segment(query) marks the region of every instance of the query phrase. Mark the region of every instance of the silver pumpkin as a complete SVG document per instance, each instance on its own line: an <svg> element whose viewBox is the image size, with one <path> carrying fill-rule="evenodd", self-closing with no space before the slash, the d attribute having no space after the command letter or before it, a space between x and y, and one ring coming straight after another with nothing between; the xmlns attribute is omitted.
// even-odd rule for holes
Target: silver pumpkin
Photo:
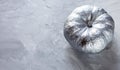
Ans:
<svg viewBox="0 0 120 70"><path fill-rule="evenodd" d="M86 5L84 6L82 6L75 9L68 17L65 24L64 25L64 35L66 39L70 44L73 47L81 51L88 53L97 53L101 51L112 41L114 32L114 22L112 18L104 9L96 7L97 6Z"/></svg>

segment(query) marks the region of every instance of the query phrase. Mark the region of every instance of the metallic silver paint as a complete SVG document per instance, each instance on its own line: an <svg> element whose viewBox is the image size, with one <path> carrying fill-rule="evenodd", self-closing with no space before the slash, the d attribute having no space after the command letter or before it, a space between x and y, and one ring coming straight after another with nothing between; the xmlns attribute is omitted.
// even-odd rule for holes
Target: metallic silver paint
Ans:
<svg viewBox="0 0 120 70"><path fill-rule="evenodd" d="M81 51L88 53L96 53L102 51L112 40L114 32L114 22L112 18L104 9L96 7L97 6L84 5L86 6L82 6L75 9L68 17L64 26L64 35L66 39L71 45L72 47L76 48Z"/></svg>

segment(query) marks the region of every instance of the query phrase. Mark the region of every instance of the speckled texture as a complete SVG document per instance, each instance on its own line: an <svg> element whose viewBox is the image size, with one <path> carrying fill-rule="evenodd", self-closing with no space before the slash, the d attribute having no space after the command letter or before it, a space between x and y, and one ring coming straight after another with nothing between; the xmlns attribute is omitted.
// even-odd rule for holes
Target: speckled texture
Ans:
<svg viewBox="0 0 120 70"><path fill-rule="evenodd" d="M119 29L120 31L120 26L119 21L120 23L119 16L120 10L119 8L120 4L120 0L109 0L105 1L101 0L72 0L25 0L0 0L0 70L120 70L120 49L119 45L120 39L120 34ZM81 53L79 53L71 48L65 39L63 33L63 28L64 22L69 14L77 7L86 4L94 5L102 7L109 12L109 13L113 18L114 19L116 24L114 25L116 26L115 31L115 38L113 42L109 46L108 50L101 52L102 53L92 55L92 54L88 55Z"/></svg>

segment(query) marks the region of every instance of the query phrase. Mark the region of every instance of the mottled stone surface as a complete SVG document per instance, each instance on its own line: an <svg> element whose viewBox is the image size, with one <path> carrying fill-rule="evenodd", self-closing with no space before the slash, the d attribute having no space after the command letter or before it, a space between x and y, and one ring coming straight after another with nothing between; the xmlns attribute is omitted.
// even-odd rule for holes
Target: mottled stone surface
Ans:
<svg viewBox="0 0 120 70"><path fill-rule="evenodd" d="M109 0L105 2L102 0L73 0L63 0L65 1L59 0L0 0L0 70L120 70L120 46L119 48L120 42L120 34L119 29L120 31L120 27L119 21L120 23L119 17L120 8L119 10L120 3L120 0ZM67 17L72 11L74 9L79 6L83 5L87 4L99 6L104 8L112 16L115 21L115 37L114 42L109 45L111 48L98 54L91 54L87 55L82 53L80 53L70 47L68 43L65 39L63 33L63 26L65 21Z"/></svg>

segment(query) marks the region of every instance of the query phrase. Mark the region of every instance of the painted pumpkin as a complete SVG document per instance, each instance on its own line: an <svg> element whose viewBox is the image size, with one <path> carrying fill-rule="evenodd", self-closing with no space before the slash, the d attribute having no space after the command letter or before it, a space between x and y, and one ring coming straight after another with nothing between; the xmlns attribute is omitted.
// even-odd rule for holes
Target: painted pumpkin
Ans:
<svg viewBox="0 0 120 70"><path fill-rule="evenodd" d="M73 47L81 51L88 53L96 53L101 51L112 41L114 32L114 22L112 18L103 8L99 8L95 6L87 5L83 6L82 6L75 9L68 17L64 25L64 35L66 39L70 44Z"/></svg>

